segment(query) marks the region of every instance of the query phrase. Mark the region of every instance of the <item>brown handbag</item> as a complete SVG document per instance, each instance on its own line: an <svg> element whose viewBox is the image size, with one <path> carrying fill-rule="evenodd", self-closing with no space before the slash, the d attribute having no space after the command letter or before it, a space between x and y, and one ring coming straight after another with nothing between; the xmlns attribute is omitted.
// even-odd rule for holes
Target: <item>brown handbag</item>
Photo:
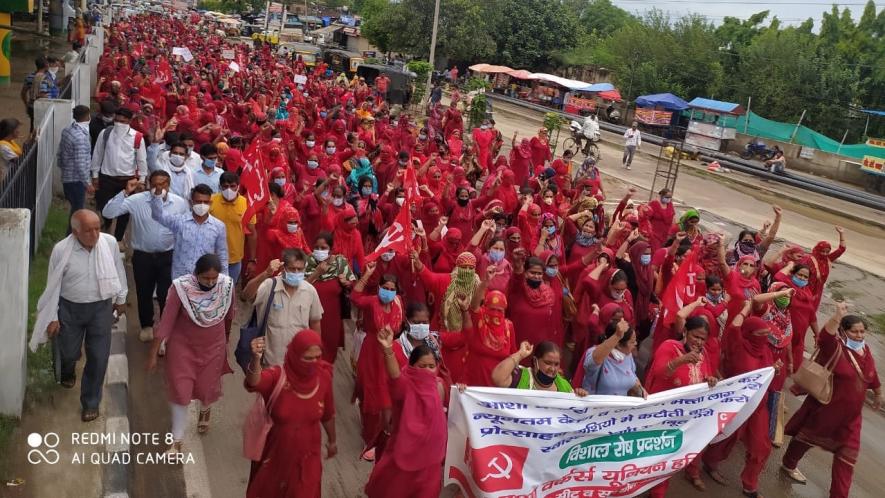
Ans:
<svg viewBox="0 0 885 498"><path fill-rule="evenodd" d="M568 286L568 284L561 275L557 275L564 289L562 303L562 307L563 321L570 322L577 316L577 304Z"/></svg>
<svg viewBox="0 0 885 498"><path fill-rule="evenodd" d="M832 398L833 388L833 371L843 353L842 347L841 343L837 342L837 348L833 355L827 363L823 365L815 361L820 353L820 347L817 347L809 360L802 363L799 368L792 376L794 382L816 399L822 404L829 404Z"/></svg>

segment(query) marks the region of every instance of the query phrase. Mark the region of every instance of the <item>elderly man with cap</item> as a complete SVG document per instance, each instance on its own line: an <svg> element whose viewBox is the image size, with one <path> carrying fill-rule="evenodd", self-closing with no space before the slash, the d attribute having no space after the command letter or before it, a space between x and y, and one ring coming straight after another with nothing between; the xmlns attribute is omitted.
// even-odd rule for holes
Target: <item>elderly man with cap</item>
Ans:
<svg viewBox="0 0 885 498"><path fill-rule="evenodd" d="M127 293L126 271L114 237L100 232L101 222L98 216L90 210L82 209L74 213L71 219L72 234L55 245L50 256L46 287L37 304L37 317L30 344L32 352L49 337L54 339L57 377L63 387L72 388L76 385L76 364L81 352L85 348L86 360L81 381L82 420L86 423L97 418L111 345L111 330L114 319L114 311L124 312Z"/></svg>
<svg viewBox="0 0 885 498"><path fill-rule="evenodd" d="M143 187L148 175L145 139L143 134L133 129L129 124L134 114L128 108L117 108L113 126L102 131L98 137L92 156L91 169L93 186L96 190L95 194L97 210L103 210L108 201L124 189L129 180L134 178ZM129 214L118 217L115 232L116 239L121 242L129 220ZM111 219L104 218L104 229L110 228Z"/></svg>

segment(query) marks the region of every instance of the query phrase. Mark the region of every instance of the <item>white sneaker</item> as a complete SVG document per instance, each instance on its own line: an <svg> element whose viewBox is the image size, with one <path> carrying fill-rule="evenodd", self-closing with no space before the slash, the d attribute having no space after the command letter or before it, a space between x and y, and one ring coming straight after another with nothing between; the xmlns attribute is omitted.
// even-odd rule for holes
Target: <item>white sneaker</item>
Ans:
<svg viewBox="0 0 885 498"><path fill-rule="evenodd" d="M626 165L626 169L629 170L631 170L631 166L630 165Z"/></svg>
<svg viewBox="0 0 885 498"><path fill-rule="evenodd" d="M153 332L153 328L149 326L148 327L144 327L140 330L139 335L139 340L142 342L150 342L154 339Z"/></svg>

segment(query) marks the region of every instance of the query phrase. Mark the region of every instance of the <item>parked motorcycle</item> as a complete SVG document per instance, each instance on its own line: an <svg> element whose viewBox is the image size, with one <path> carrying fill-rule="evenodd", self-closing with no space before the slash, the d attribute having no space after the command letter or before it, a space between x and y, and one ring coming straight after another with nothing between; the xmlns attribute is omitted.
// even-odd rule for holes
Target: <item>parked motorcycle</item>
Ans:
<svg viewBox="0 0 885 498"><path fill-rule="evenodd" d="M746 144L744 149L740 154L741 159L750 160L756 158L765 161L772 159L777 151L780 150L779 147L770 148L762 141L757 140Z"/></svg>

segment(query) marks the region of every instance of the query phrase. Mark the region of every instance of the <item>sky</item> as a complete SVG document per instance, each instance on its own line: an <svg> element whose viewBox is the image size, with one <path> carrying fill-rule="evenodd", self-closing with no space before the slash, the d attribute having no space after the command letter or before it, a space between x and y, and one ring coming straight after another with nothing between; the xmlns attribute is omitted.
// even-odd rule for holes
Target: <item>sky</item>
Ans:
<svg viewBox="0 0 885 498"><path fill-rule="evenodd" d="M857 21L863 11L866 0L846 0L842 2L836 2L825 0L717 0L698 1L690 0L612 0L612 3L632 13L641 15L645 11L655 8L668 12L675 18L685 14L695 13L707 16L714 24L719 24L726 15L744 19L759 11L770 10L771 16L775 15L785 24L796 25L810 17L814 19L816 28L818 28L824 11L829 11L835 2L841 11L845 6L852 10L852 17ZM885 1L876 0L877 9L881 10L885 5Z"/></svg>

